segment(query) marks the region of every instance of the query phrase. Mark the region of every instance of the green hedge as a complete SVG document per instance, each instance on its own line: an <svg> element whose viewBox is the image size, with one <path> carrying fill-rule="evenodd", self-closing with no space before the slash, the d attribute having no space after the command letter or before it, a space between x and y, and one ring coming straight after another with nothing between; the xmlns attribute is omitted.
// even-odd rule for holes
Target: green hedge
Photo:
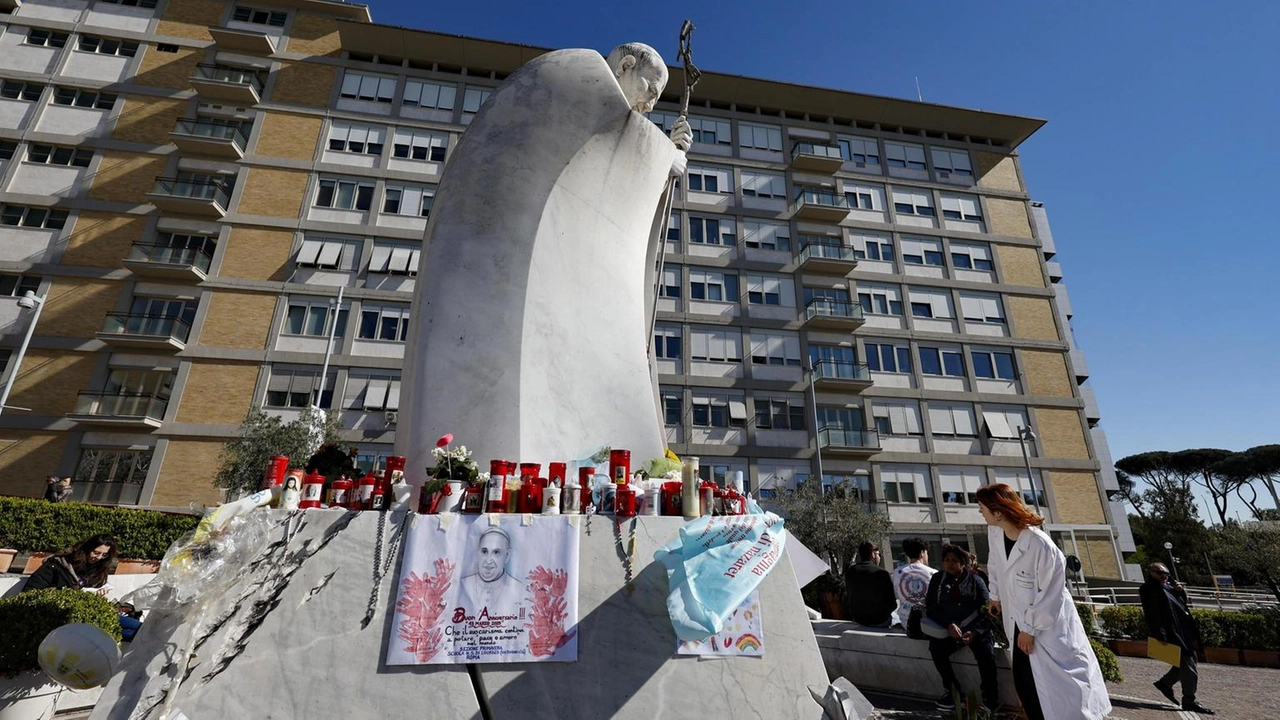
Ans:
<svg viewBox="0 0 1280 720"><path fill-rule="evenodd" d="M119 555L123 558L159 560L173 542L196 526L200 518L188 515L172 515L158 512L125 508L107 508L72 502L52 503L39 499L0 497L0 546L30 552L58 552L96 534L104 533L113 536L119 544Z"/></svg>
<svg viewBox="0 0 1280 720"><path fill-rule="evenodd" d="M62 588L35 590L0 599L0 628L4 628L3 642L0 642L0 676L12 678L23 672L39 671L37 651L40 643L51 631L63 625L74 623L87 623L99 627L118 642L122 639L118 612L110 601L96 594L78 589Z"/></svg>
<svg viewBox="0 0 1280 720"><path fill-rule="evenodd" d="M1124 682L1117 657L1112 650L1095 639L1090 638L1090 644L1100 667L1104 680L1117 683Z"/></svg>
<svg viewBox="0 0 1280 720"><path fill-rule="evenodd" d="M1199 609L1192 609L1192 616L1200 635L1202 646L1262 650L1280 650L1280 633L1272 619L1264 615L1246 612ZM1141 606L1113 606L1104 608L1098 613L1105 626L1105 634L1111 637L1124 637L1136 639L1145 639L1150 635Z"/></svg>

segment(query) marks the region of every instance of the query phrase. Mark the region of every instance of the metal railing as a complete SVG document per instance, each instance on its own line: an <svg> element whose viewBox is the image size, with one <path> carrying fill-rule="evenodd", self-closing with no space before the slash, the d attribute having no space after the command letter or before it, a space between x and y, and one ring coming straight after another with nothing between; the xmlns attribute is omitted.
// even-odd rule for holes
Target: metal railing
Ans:
<svg viewBox="0 0 1280 720"><path fill-rule="evenodd" d="M211 266L211 255L203 249L195 247L178 247L156 243L145 243L139 242L132 245L128 259L133 261L169 265L190 266L198 269L203 272L208 273Z"/></svg>
<svg viewBox="0 0 1280 720"><path fill-rule="evenodd" d="M805 320L817 317L829 317L856 320L863 320L863 310L861 305L849 302L832 300L827 298L815 298L805 305Z"/></svg>
<svg viewBox="0 0 1280 720"><path fill-rule="evenodd" d="M793 144L792 157L794 159L800 155L809 155L823 157L840 161L844 159L840 147L807 141L800 141Z"/></svg>
<svg viewBox="0 0 1280 720"><path fill-rule="evenodd" d="M818 440L819 448L833 447L838 448L852 448L879 449L880 445L878 433L874 430L856 429L849 429L838 427L825 427L818 430Z"/></svg>
<svg viewBox="0 0 1280 720"><path fill-rule="evenodd" d="M224 120L179 118L174 130L175 133L198 138L205 138L231 141L242 153L247 146L248 134L241 123Z"/></svg>
<svg viewBox="0 0 1280 720"><path fill-rule="evenodd" d="M265 86L257 70L212 64L197 64L194 77L205 80L235 84L248 85L260 94Z"/></svg>
<svg viewBox="0 0 1280 720"><path fill-rule="evenodd" d="M172 177L156 177L153 193L178 198L214 201L224 210L229 206L231 194L231 188L224 182L213 180L197 180Z"/></svg>
<svg viewBox="0 0 1280 720"><path fill-rule="evenodd" d="M799 262L803 263L812 258L836 260L856 264L857 260L854 248L834 242L824 242L806 241L802 236L800 253L798 257Z"/></svg>
<svg viewBox="0 0 1280 720"><path fill-rule="evenodd" d="M864 364L831 360L820 360L814 364L815 380L831 379L848 380L871 381L869 366Z"/></svg>
<svg viewBox="0 0 1280 720"><path fill-rule="evenodd" d="M168 398L146 393L82 393L78 394L73 414L89 416L124 418L147 418L159 421L163 419L167 406Z"/></svg>
<svg viewBox="0 0 1280 720"><path fill-rule="evenodd" d="M190 325L179 318L150 315L140 315L121 313L108 313L102 333L144 338L148 337L171 338L184 343L189 339Z"/></svg>
<svg viewBox="0 0 1280 720"><path fill-rule="evenodd" d="M828 190L806 189L801 189L796 195L791 206L792 212L807 205L843 209L849 209L848 199L843 195Z"/></svg>
<svg viewBox="0 0 1280 720"><path fill-rule="evenodd" d="M1192 607L1201 609L1240 610L1247 606L1270 605L1278 604L1274 595L1268 592L1239 590L1220 590L1210 587L1196 587L1188 586L1186 590ZM1089 604L1098 605L1140 605L1139 587L1135 585L1114 587L1089 587L1086 593Z"/></svg>

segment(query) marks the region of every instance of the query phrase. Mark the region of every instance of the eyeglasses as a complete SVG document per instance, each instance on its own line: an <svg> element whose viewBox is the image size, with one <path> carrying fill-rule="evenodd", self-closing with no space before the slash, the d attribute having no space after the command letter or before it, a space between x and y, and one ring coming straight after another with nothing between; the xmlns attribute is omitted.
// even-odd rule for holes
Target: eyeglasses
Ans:
<svg viewBox="0 0 1280 720"><path fill-rule="evenodd" d="M1166 577L1170 575L1169 571L1155 570L1151 570L1152 574L1163 577Z"/></svg>

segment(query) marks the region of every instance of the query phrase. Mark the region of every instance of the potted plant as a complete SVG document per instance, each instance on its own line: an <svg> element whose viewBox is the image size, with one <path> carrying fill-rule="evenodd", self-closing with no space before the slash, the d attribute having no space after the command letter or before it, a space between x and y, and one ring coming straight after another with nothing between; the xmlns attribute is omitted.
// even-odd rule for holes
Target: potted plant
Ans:
<svg viewBox="0 0 1280 720"><path fill-rule="evenodd" d="M38 644L53 630L69 623L85 623L97 626L118 642L122 639L118 612L111 602L96 594L76 589L37 589L0 600L0 627L4 628L4 642L0 642L0 720L33 720L50 715L60 687L41 672L37 656Z"/></svg>
<svg viewBox="0 0 1280 720"><path fill-rule="evenodd" d="M481 475L469 449L462 445L455 448L450 447L453 438L453 434L446 434L440 438L432 452L436 465L426 469L428 479L424 484L422 491L424 498L430 498L426 511L431 514L443 511L453 511L461 509L455 506L461 502L464 489L475 485L481 481ZM445 504L445 498L452 498L452 502Z"/></svg>
<svg viewBox="0 0 1280 720"><path fill-rule="evenodd" d="M12 562L17 554L17 550L12 548L0 548L0 573L5 573L9 572Z"/></svg>

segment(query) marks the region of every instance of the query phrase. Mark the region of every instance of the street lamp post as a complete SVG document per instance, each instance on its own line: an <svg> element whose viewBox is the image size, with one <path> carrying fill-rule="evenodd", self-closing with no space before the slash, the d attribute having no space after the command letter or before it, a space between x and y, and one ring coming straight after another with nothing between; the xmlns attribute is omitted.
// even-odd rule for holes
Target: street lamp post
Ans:
<svg viewBox="0 0 1280 720"><path fill-rule="evenodd" d="M35 313L29 323L7 379L0 397L0 414L3 411L19 371L23 359L45 303L45 298L37 295L31 291L26 291L23 297L18 300L18 306L23 309L35 309Z"/></svg>
<svg viewBox="0 0 1280 720"><path fill-rule="evenodd" d="M1034 506L1038 515L1041 511L1038 494L1030 462L1026 443L1035 440L1036 436L1030 427L1019 426L1017 433L1025 466L1028 473L1028 482L1030 486Z"/></svg>
<svg viewBox="0 0 1280 720"><path fill-rule="evenodd" d="M813 358L809 357L809 387L813 409L814 438L815 442L815 456L817 461L818 481L818 485L820 492L823 486L824 480L821 453L821 444L820 429L818 425L818 407L816 397L816 364Z"/></svg>
<svg viewBox="0 0 1280 720"><path fill-rule="evenodd" d="M1179 582L1177 567L1177 560L1172 551L1173 546L1171 542L1166 541L1163 546L1168 553L1170 561L1170 568L1175 582Z"/></svg>

